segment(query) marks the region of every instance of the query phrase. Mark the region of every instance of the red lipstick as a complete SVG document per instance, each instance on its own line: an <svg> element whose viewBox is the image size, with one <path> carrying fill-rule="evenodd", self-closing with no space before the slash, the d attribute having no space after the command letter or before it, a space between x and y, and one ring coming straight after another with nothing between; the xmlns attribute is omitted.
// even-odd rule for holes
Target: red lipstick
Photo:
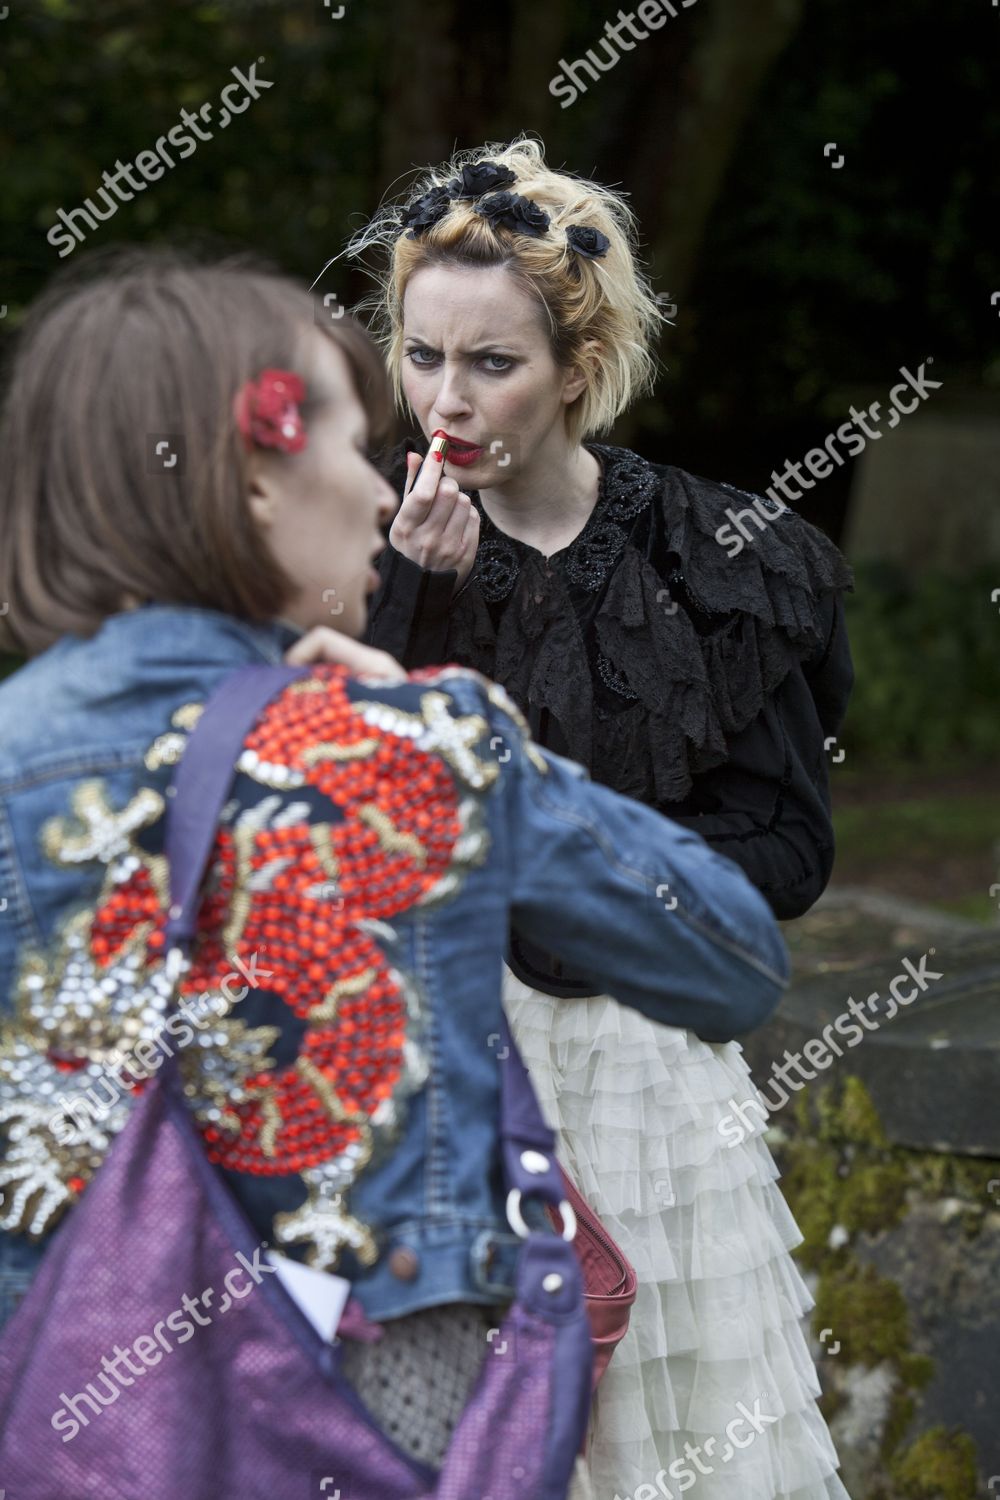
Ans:
<svg viewBox="0 0 1000 1500"><path fill-rule="evenodd" d="M481 445L472 444L444 433L449 445L448 458L453 465L462 466L468 466L477 462L482 456L485 450Z"/></svg>
<svg viewBox="0 0 1000 1500"><path fill-rule="evenodd" d="M442 464L448 456L450 441L446 433L439 429L432 434L432 439L427 457L438 459Z"/></svg>
<svg viewBox="0 0 1000 1500"><path fill-rule="evenodd" d="M433 433L429 449L417 472L414 483L419 479L424 467L429 463L433 463L438 469L439 474L443 474L444 462L448 455L449 441L444 431L439 429Z"/></svg>

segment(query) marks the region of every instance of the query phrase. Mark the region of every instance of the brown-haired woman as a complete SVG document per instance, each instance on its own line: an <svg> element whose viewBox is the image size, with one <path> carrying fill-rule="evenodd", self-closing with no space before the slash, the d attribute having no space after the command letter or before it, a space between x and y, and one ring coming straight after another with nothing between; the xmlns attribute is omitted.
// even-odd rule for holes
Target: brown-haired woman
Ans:
<svg viewBox="0 0 1000 1500"><path fill-rule="evenodd" d="M31 360L10 366L4 418L4 462L0 488L5 534L0 587L10 608L5 622L18 650L35 655L69 632L89 634L126 602L160 599L212 608L253 621L269 621L295 605L294 569L304 563L315 579L314 599L334 601L317 613L349 636L360 633L365 615L371 537L367 520L354 530L340 521L332 539L328 517L339 514L339 498L359 492L367 442L387 436L393 420L382 365L366 333L348 318L322 328L306 289L244 258L207 266L170 252L116 251L89 257L36 300L18 332L19 346L31 349ZM233 464L230 432L232 393L286 347L285 364L304 340L311 368L319 362L322 374L309 383L300 413L307 426L324 402L343 406L355 389L369 431L344 435L335 467L314 442L304 464L334 474L336 489L315 487L315 530L299 525L289 535L270 492L275 453ZM55 443L33 442L31 424L47 401L62 414ZM259 526L246 525L247 486ZM45 550L38 548L40 516L44 517ZM363 660L348 641L343 648L355 661ZM156 354L152 371L140 366ZM393 671L382 653L379 668Z"/></svg>
<svg viewBox="0 0 1000 1500"><path fill-rule="evenodd" d="M379 567L384 579L369 637L410 665L453 660L493 675L520 705L538 741L584 764L595 778L691 827L745 870L780 918L800 916L824 889L834 859L825 743L839 731L853 677L839 594L851 577L834 546L785 507L753 517L746 544L725 519L753 497L595 440L653 381L652 335L663 318L637 257L634 217L621 194L548 167L535 140L465 152L421 177L416 195L389 205L351 242L350 253L386 252L375 319L398 397L428 438L438 429L454 440L441 484L428 464L415 482L424 443L393 454L388 471L402 497ZM515 928L512 934L504 1002L534 1079L560 1133L565 1163L638 1270L640 1285L631 1327L597 1393L590 1462L598 1494L630 1494L662 1477L714 1500L830 1500L844 1495L832 1443L814 1401L820 1387L798 1321L812 1303L788 1252L801 1238L778 1189L759 1110L734 1129L731 1110L756 1093L739 1051L623 1013ZM743 1449L723 1436L740 1402L750 1409L765 1390L770 1421ZM717 1452L706 1468L688 1464L695 1445Z"/></svg>

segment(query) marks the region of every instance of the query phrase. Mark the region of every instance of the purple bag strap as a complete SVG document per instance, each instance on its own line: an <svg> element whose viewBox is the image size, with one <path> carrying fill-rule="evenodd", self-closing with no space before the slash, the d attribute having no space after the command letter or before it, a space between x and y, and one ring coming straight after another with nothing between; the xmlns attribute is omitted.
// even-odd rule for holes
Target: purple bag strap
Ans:
<svg viewBox="0 0 1000 1500"><path fill-rule="evenodd" d="M207 701L174 772L168 795L165 844L169 873L170 903L165 935L167 973L180 978L194 937L202 884L216 838L219 819L235 775L235 766L247 735L269 702L290 683L309 674L311 668L261 664L239 668L227 676ZM555 1137L544 1121L530 1079L504 1016L502 1020L500 1135L502 1160L508 1193L507 1216L520 1234L528 1233L520 1209L522 1198L537 1197L562 1209L564 1236L570 1240L575 1232L575 1216L565 1197L561 1173L555 1159Z"/></svg>
<svg viewBox="0 0 1000 1500"><path fill-rule="evenodd" d="M177 948L185 955L193 942L201 887L218 830L219 819L235 774L235 766L246 737L267 705L287 684L308 674L308 669L285 666L256 665L239 669L225 678L208 700L176 768L170 785L165 841L169 873L170 904L165 936L168 955Z"/></svg>

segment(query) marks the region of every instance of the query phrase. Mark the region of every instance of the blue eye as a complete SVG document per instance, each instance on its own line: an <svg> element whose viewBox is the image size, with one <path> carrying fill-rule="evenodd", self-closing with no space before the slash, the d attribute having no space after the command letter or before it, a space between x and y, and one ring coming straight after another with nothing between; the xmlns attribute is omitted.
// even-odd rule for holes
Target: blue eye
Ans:
<svg viewBox="0 0 1000 1500"><path fill-rule="evenodd" d="M417 367L429 367L440 362L440 354L424 346L416 346L410 350L406 352L406 357ZM497 354L490 354L482 357L481 363L488 373L504 373L514 366L515 361L509 357Z"/></svg>

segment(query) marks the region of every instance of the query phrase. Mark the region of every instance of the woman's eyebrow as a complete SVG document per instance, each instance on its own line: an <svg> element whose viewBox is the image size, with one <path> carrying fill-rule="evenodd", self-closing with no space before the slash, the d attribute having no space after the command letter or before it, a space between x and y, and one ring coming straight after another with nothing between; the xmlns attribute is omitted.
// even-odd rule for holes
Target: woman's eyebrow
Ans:
<svg viewBox="0 0 1000 1500"><path fill-rule="evenodd" d="M464 355L470 357L493 353L515 354L519 352L512 346L499 341L459 351ZM403 342L408 345L415 345L429 349L433 352L438 353L442 352L428 340L421 338L416 335L406 335Z"/></svg>

